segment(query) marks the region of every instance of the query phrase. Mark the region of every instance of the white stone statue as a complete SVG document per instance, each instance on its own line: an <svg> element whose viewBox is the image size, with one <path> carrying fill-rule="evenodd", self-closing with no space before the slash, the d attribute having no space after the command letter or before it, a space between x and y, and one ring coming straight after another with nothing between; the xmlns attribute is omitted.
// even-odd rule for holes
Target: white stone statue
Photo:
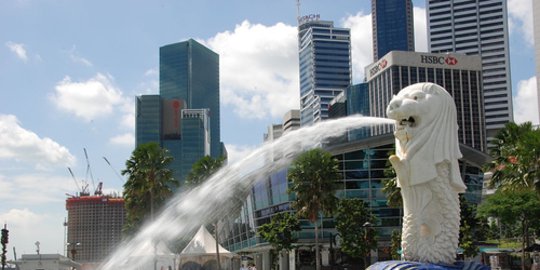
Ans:
<svg viewBox="0 0 540 270"><path fill-rule="evenodd" d="M440 86L432 83L418 83L402 89L390 102L387 108L388 117L395 120L396 155L392 155L389 159L397 174L397 184L401 189L404 211L402 235L402 259L409 261L450 264L454 263L459 239L460 211L458 194L464 192L466 188L461 178L458 163L458 159L462 157L459 147L458 136L457 115L454 100L446 90Z"/></svg>

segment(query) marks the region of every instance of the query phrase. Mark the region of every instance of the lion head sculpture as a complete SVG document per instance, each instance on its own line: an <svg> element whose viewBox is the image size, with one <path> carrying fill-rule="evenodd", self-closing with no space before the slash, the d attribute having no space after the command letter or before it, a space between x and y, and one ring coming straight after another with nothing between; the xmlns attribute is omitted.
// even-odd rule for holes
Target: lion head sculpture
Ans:
<svg viewBox="0 0 540 270"><path fill-rule="evenodd" d="M408 162L410 170L408 174L408 185L414 185L424 183L437 177L436 165L443 162L447 162L449 166L450 181L453 188L458 192L463 192L466 188L460 176L458 161L462 156L459 150L457 116L454 100L446 90L440 86L432 83L416 83L405 88L392 98L387 108L387 116L395 121L396 153L400 160Z"/></svg>

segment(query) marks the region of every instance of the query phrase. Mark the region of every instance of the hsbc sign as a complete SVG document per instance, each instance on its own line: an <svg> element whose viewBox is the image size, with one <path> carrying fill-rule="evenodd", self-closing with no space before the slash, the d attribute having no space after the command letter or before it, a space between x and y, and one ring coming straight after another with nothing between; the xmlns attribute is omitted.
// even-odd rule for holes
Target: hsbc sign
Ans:
<svg viewBox="0 0 540 270"><path fill-rule="evenodd" d="M388 62L386 59L382 59L379 63L374 66L369 70L370 76L372 76L376 74L380 71L384 69L387 66Z"/></svg>
<svg viewBox="0 0 540 270"><path fill-rule="evenodd" d="M448 65L451 66L458 64L458 60L454 57L449 55L445 56L427 55L420 55L421 59L421 63L428 64Z"/></svg>

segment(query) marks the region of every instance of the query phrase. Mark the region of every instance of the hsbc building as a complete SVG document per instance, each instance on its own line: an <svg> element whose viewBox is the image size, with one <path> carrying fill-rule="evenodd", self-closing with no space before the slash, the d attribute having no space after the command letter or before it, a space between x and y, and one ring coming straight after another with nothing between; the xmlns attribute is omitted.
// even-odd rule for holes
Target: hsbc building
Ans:
<svg viewBox="0 0 540 270"><path fill-rule="evenodd" d="M370 115L377 117L386 117L386 107L393 95L397 94L400 90L409 85L420 82L431 82L443 86L455 100L458 115L459 135L460 142L481 151L486 151L486 134L483 103L482 78L482 62L480 56L471 56L462 54L422 53L418 52L392 51L364 69L369 91ZM382 135L393 131L393 126L380 126L372 130L373 135Z"/></svg>

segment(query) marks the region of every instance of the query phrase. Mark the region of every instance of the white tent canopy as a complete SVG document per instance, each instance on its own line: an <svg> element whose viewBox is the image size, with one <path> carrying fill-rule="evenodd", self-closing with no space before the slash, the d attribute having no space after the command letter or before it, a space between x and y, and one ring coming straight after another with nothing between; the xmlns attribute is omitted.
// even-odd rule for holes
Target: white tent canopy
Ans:
<svg viewBox="0 0 540 270"><path fill-rule="evenodd" d="M208 232L204 226L201 226L197 233L180 254L179 264L180 269L189 270L210 270L217 269L216 258L216 239ZM234 265L233 258L237 261L239 260L239 256L227 250L220 245L218 245L221 269L224 270L232 270Z"/></svg>
<svg viewBox="0 0 540 270"><path fill-rule="evenodd" d="M204 226L201 226L196 234L186 247L183 250L180 255L180 257L196 256L201 255L207 255L216 254L216 240L208 231ZM226 257L233 257L238 255L232 253L224 248L219 244L219 252L220 256L222 255Z"/></svg>

